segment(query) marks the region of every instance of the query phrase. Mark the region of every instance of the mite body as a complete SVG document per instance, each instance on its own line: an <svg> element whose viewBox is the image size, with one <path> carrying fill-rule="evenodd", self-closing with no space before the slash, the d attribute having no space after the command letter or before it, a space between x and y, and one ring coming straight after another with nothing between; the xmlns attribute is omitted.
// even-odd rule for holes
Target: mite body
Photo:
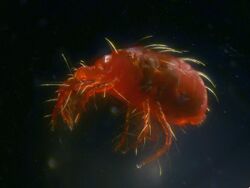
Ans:
<svg viewBox="0 0 250 188"><path fill-rule="evenodd" d="M91 66L87 66L83 65L76 69L74 73L58 88L56 103L52 112L51 118L53 125L59 115L72 130L75 124L79 121L81 115L84 111L89 99L95 95L100 94L105 98L108 94L122 101L128 107L124 129L114 149L118 151L126 151L129 149L136 149L142 145L146 140L155 141L165 137L161 147L156 150L153 154L142 161L138 166L138 168L158 158L168 150L175 136L171 126L198 125L202 123L206 117L207 105L207 88L201 78L204 78L213 84L211 80L204 74L194 70L188 62L203 64L195 59L187 58L181 58L171 55L172 52L180 52L161 44L142 46L118 50L114 49L111 53L100 58ZM132 139L130 132L134 135ZM132 123L136 121L136 126Z"/></svg>

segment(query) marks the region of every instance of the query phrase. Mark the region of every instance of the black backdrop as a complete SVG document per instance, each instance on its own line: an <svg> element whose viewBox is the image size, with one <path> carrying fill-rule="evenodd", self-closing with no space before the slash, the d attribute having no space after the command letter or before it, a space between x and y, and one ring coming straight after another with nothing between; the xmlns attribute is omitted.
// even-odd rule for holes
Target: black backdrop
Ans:
<svg viewBox="0 0 250 188"><path fill-rule="evenodd" d="M1 130L1 162L0 187L144 187L160 187L221 188L250 187L250 178L249 99L249 48L250 18L248 11L250 7L247 1L191 1L186 0L146 1L79 1L49 0L38 1L20 0L16 2L9 2L1 5L1 11L4 15L0 26L1 38L1 44L4 48L1 54L1 98L0 102ZM50 111L51 107L42 102L53 95L53 89L39 87L42 83L59 81L65 79L68 71L60 55L63 51L72 64L76 65L80 59L90 60L109 52L108 46L103 37L110 37L119 47L128 46L138 39L147 35L155 35L152 41L166 43L173 47L190 50L189 55L202 60L209 65L201 70L209 75L217 85L216 92L221 102L217 104L214 98L209 97L211 111L205 123L199 128L185 128L185 133L176 129L178 139L168 154L161 159L163 173L160 177L157 162L138 170L134 166L143 154L136 157L132 152L126 155L117 154L112 151L112 140L124 121L124 109L118 101L98 102L99 106L98 110L90 108L80 126L71 132L62 125L52 133L48 120L43 120L43 115ZM115 105L116 113L110 111Z"/></svg>

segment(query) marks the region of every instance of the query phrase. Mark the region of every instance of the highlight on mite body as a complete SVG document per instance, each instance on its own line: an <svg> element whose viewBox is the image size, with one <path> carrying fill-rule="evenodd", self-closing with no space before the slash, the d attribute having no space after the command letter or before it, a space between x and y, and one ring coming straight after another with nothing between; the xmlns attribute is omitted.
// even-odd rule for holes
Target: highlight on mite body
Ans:
<svg viewBox="0 0 250 188"><path fill-rule="evenodd" d="M112 48L112 52L96 60L93 65L87 66L82 63L62 84L44 84L44 86L58 86L56 98L48 101L56 101L50 117L53 126L59 116L71 130L78 123L81 116L84 113L86 105L93 96L100 94L105 100L107 95L114 97L122 101L127 108L126 118L123 130L115 147L115 151L127 151L131 149L137 150L147 141L154 143L161 142L162 144L157 150L136 166L139 168L157 159L169 150L175 136L172 126L182 127L186 125L198 126L205 120L208 107L208 102L207 91L211 92L217 99L217 97L212 89L205 85L204 81L208 82L213 88L215 85L207 75L194 69L190 63L198 64L204 66L206 65L200 61L192 58L180 57L181 51L171 48L164 44L137 45L126 49L117 49L110 40L106 38L106 40ZM174 55L179 53L179 57Z"/></svg>

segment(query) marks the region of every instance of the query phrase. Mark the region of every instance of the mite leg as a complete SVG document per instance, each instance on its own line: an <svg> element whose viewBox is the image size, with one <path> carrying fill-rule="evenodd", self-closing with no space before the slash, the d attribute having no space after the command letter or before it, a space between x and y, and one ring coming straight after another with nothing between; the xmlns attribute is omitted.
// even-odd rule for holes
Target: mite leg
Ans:
<svg viewBox="0 0 250 188"><path fill-rule="evenodd" d="M93 84L93 81L88 81L88 80L80 82L75 80L66 80L67 86L63 87L62 85L57 91L58 94L56 103L52 113L51 121L53 126L55 126L56 118L57 120L58 115L60 115L69 128L72 129L76 121L78 121L80 115L79 100L79 93L78 93L80 89L84 89L88 87L92 84Z"/></svg>
<svg viewBox="0 0 250 188"><path fill-rule="evenodd" d="M127 139L129 138L127 138L129 134L128 134L131 123L130 125L131 114L131 111L129 108L126 114L126 118L124 127L124 131L122 132L120 136L119 141L115 147L115 151L124 151L122 152L126 153L126 150L124 150L125 144L127 143Z"/></svg>
<svg viewBox="0 0 250 188"><path fill-rule="evenodd" d="M145 145L146 139L150 139L151 133L150 111L149 105L149 101L147 100L143 103L142 108L143 106L143 112L142 110L143 115L142 116L140 111L139 119L137 116L138 116L138 113L135 113L135 110L131 111L129 110L126 117L126 121L124 129L124 131L121 135L119 142L116 147L115 149L116 151L119 150L123 149L128 140L128 136L131 136L131 133L128 132L131 126L131 121L133 117L134 119L134 121L140 120L140 121L139 125L143 126L138 128L138 124L135 128L134 126L132 132L134 132L134 137L131 142L131 144L127 147L134 149L135 149L135 153L137 153L137 148L144 143ZM143 121L144 122L141 122L141 118Z"/></svg>
<svg viewBox="0 0 250 188"><path fill-rule="evenodd" d="M95 82L95 83L92 84L92 85L85 87L81 90L80 89L81 100L80 98L81 107L84 108L91 97L97 95L95 94L103 93L103 96L106 96L106 93L109 93L113 88L113 84L112 82L108 83Z"/></svg>
<svg viewBox="0 0 250 188"><path fill-rule="evenodd" d="M112 84L108 83L101 83L98 81L92 81L87 80L79 82L75 82L68 87L63 88L59 88L57 102L53 110L52 114L52 118L51 119L53 125L58 115L59 114L70 129L73 129L75 124L79 121L80 115L81 113L84 109L90 97L98 93L110 90L112 88Z"/></svg>
<svg viewBox="0 0 250 188"><path fill-rule="evenodd" d="M143 127L137 138L137 145L139 145L141 143L146 141L146 138L151 136L151 130L152 132L150 117L150 111L149 102L147 99L143 104L143 118L142 116L143 122Z"/></svg>
<svg viewBox="0 0 250 188"><path fill-rule="evenodd" d="M163 145L153 154L145 159L139 164L138 163L137 168L140 168L145 165L157 159L163 155L170 147L172 143L172 138L175 137L171 128L169 124L166 120L165 114L163 112L160 104L158 102L157 106L158 104L157 115L156 113L157 119L158 121L161 129L165 137L165 140Z"/></svg>

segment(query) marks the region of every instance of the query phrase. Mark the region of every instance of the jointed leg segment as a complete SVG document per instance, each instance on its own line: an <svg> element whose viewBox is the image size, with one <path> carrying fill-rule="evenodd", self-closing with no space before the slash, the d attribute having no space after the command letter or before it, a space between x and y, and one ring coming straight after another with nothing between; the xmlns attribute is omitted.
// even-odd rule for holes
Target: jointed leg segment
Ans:
<svg viewBox="0 0 250 188"><path fill-rule="evenodd" d="M165 140L162 146L154 153L150 156L145 159L139 164L138 163L137 168L140 168L145 165L157 159L165 153L170 147L172 143L172 138L175 137L175 136L172 130L170 125L169 124L166 120L166 118L164 113L162 110L161 106L158 102L157 106L158 106L156 114L158 122L159 122L160 128L162 130L164 137Z"/></svg>
<svg viewBox="0 0 250 188"><path fill-rule="evenodd" d="M52 124L54 124L59 112L63 120L68 126L72 130L74 126L79 120L81 112L85 107L90 98L91 97L98 93L106 92L112 89L113 88L113 84L112 82L108 83L103 83L99 81L92 81L90 80L80 81L72 80L74 81L69 81L71 82L68 87L61 87L58 91L58 97L56 101L56 104L53 110L52 115Z"/></svg>

